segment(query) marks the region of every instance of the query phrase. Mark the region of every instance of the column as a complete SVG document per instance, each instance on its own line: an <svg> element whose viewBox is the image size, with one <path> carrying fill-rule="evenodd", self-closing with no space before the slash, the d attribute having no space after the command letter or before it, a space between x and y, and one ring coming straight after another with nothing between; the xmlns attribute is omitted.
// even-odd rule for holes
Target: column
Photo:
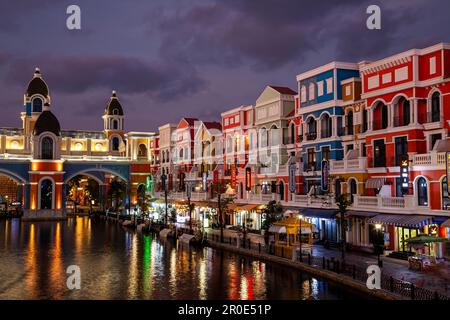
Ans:
<svg viewBox="0 0 450 320"><path fill-rule="evenodd" d="M336 137L337 135L338 129L338 125L337 116L332 116L332 133L331 133L333 137Z"/></svg>
<svg viewBox="0 0 450 320"><path fill-rule="evenodd" d="M393 127L394 114L393 110L394 106L393 104L389 104L387 105L388 115L388 126L386 127L391 128Z"/></svg>
<svg viewBox="0 0 450 320"><path fill-rule="evenodd" d="M62 209L66 209L66 203L67 199L66 194L67 187L66 183L63 183L62 186L62 202L61 207Z"/></svg>
<svg viewBox="0 0 450 320"><path fill-rule="evenodd" d="M418 117L419 119L418 112L418 99L416 98L415 97L410 105L410 106L412 109L411 115L413 120L411 121L415 124L418 124Z"/></svg>

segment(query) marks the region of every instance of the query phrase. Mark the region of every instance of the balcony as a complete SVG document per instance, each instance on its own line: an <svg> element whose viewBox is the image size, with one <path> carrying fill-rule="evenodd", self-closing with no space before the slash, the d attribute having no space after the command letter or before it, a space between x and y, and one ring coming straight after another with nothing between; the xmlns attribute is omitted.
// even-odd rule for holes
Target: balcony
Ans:
<svg viewBox="0 0 450 320"><path fill-rule="evenodd" d="M306 134L306 139L307 141L311 141L317 139L317 132L309 132L307 133Z"/></svg>
<svg viewBox="0 0 450 320"><path fill-rule="evenodd" d="M408 126L410 123L409 119L405 119L405 117L401 117L398 116L394 117L394 127L397 127Z"/></svg>
<svg viewBox="0 0 450 320"><path fill-rule="evenodd" d="M303 166L303 170L304 172L309 171L315 171L319 170L318 168L318 164L315 162L305 162Z"/></svg>
<svg viewBox="0 0 450 320"><path fill-rule="evenodd" d="M373 130L382 130L387 128L388 124L388 122L386 121L378 120L374 120L372 124L373 126Z"/></svg>
<svg viewBox="0 0 450 320"><path fill-rule="evenodd" d="M339 172L343 173L350 172L358 172L363 171L367 169L367 158L365 157L360 157L356 159L333 160L330 161L330 169L332 173L336 173Z"/></svg>
<svg viewBox="0 0 450 320"><path fill-rule="evenodd" d="M406 195L403 197L393 197L371 196L366 196L354 195L354 202L352 207L356 209L364 209L380 211L391 212L393 211L391 210L408 211L414 212L417 211L417 205L416 207L417 200L415 196L410 195Z"/></svg>
<svg viewBox="0 0 450 320"><path fill-rule="evenodd" d="M332 135L332 131L330 130L321 130L321 139L330 138Z"/></svg>
<svg viewBox="0 0 450 320"><path fill-rule="evenodd" d="M415 166L415 165L420 166L428 165L432 166L439 165L445 165L446 163L446 153L444 152L429 152L431 153L423 154L417 154L413 155L412 160L412 165Z"/></svg>

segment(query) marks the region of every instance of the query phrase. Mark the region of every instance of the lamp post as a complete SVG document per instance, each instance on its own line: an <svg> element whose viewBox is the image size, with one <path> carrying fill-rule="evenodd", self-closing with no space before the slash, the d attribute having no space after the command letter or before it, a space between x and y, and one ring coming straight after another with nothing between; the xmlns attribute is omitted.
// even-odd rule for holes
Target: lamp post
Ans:
<svg viewBox="0 0 450 320"><path fill-rule="evenodd" d="M302 253L302 220L303 216L300 214L298 215L299 223L299 243L300 257L300 261L303 262Z"/></svg>
<svg viewBox="0 0 450 320"><path fill-rule="evenodd" d="M187 190L188 208L189 212L189 231L191 235L192 233L192 217L191 200L191 185L189 182L186 184Z"/></svg>

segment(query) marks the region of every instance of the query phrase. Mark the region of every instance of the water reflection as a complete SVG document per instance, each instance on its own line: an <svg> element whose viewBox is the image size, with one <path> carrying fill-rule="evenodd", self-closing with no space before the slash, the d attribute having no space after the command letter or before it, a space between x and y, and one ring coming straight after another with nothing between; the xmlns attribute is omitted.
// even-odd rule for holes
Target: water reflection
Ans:
<svg viewBox="0 0 450 320"><path fill-rule="evenodd" d="M0 299L192 299L321 299L356 298L351 293L291 269L208 248L196 248L173 242L155 239L150 235L137 234L126 230L114 223L85 217L73 219L63 222L50 222L28 223L16 220L0 222ZM66 287L67 275L65 271L72 263L81 267L81 290L68 291Z"/></svg>

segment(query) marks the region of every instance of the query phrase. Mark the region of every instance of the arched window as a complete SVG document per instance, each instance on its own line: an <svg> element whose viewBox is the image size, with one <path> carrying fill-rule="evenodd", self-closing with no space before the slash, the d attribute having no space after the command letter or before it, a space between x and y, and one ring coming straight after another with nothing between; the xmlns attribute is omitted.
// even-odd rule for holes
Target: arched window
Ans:
<svg viewBox="0 0 450 320"><path fill-rule="evenodd" d="M114 151L118 151L119 149L119 139L118 137L114 137L112 140L112 150Z"/></svg>
<svg viewBox="0 0 450 320"><path fill-rule="evenodd" d="M321 138L327 138L331 137L332 133L332 123L331 118L328 114L324 114L321 120Z"/></svg>
<svg viewBox="0 0 450 320"><path fill-rule="evenodd" d="M270 135L271 139L270 143L272 147L277 146L280 144L280 131L275 125L270 128Z"/></svg>
<svg viewBox="0 0 450 320"><path fill-rule="evenodd" d="M179 153L179 159L181 159L182 160L184 156L184 149L182 148L180 148Z"/></svg>
<svg viewBox="0 0 450 320"><path fill-rule="evenodd" d="M226 147L227 153L231 153L232 151L232 140L231 136L227 136L226 141Z"/></svg>
<svg viewBox="0 0 450 320"><path fill-rule="evenodd" d="M315 85L314 83L310 83L309 86L309 100L314 100L315 98Z"/></svg>
<svg viewBox="0 0 450 320"><path fill-rule="evenodd" d="M50 137L44 137L41 142L41 158L44 159L50 160L53 159L53 139Z"/></svg>
<svg viewBox="0 0 450 320"><path fill-rule="evenodd" d="M170 155L169 150L166 150L166 162L170 162Z"/></svg>
<svg viewBox="0 0 450 320"><path fill-rule="evenodd" d="M340 179L336 179L334 183L334 192L336 196L339 196L341 193L341 183Z"/></svg>
<svg viewBox="0 0 450 320"><path fill-rule="evenodd" d="M37 97L38 98L34 98L32 102L32 112L42 112L42 106L43 104L42 99Z"/></svg>
<svg viewBox="0 0 450 320"><path fill-rule="evenodd" d="M353 111L349 111L347 114L346 118L346 122L347 134L349 135L353 135L353 128L354 124L353 119Z"/></svg>
<svg viewBox="0 0 450 320"><path fill-rule="evenodd" d="M357 184L355 179L350 179L349 182L349 192L351 196L351 200L352 204L354 200L354 195L358 194L357 193Z"/></svg>
<svg viewBox="0 0 450 320"><path fill-rule="evenodd" d="M447 177L444 177L442 180L441 184L442 200L442 210L449 210L450 208L450 196L448 190L448 186Z"/></svg>
<svg viewBox="0 0 450 320"><path fill-rule="evenodd" d="M362 112L362 120L363 124L362 127L362 132L366 132L368 129L368 114L367 109L364 108Z"/></svg>
<svg viewBox="0 0 450 320"><path fill-rule="evenodd" d="M118 121L117 120L113 120L113 129L116 130L118 129Z"/></svg>
<svg viewBox="0 0 450 320"><path fill-rule="evenodd" d="M41 181L40 192L40 209L53 209L53 182L49 179L45 179Z"/></svg>
<svg viewBox="0 0 450 320"><path fill-rule="evenodd" d="M417 189L418 205L421 206L428 206L428 191L427 182L425 178L424 177L420 177L417 181Z"/></svg>
<svg viewBox="0 0 450 320"><path fill-rule="evenodd" d="M264 127L260 129L260 142L261 140L260 146L263 147L267 147L268 145L268 139L266 127L265 129Z"/></svg>
<svg viewBox="0 0 450 320"><path fill-rule="evenodd" d="M283 181L280 181L279 184L279 195L280 201L283 201L284 199L284 185Z"/></svg>
<svg viewBox="0 0 450 320"><path fill-rule="evenodd" d="M306 87L307 86L303 85L301 87L300 93L301 91L301 102L306 102L307 99L306 94Z"/></svg>
<svg viewBox="0 0 450 320"><path fill-rule="evenodd" d="M147 157L147 148L144 144L140 144L139 146L138 157Z"/></svg>
<svg viewBox="0 0 450 320"><path fill-rule="evenodd" d="M307 140L312 140L316 139L317 135L316 124L316 120L312 117L310 117L307 121Z"/></svg>
<svg viewBox="0 0 450 320"><path fill-rule="evenodd" d="M440 93L438 92L434 92L436 93L433 93L431 101L431 120L432 122L436 122L440 121Z"/></svg>
<svg viewBox="0 0 450 320"><path fill-rule="evenodd" d="M114 115L118 115L119 114L118 109L113 109L112 114Z"/></svg>

